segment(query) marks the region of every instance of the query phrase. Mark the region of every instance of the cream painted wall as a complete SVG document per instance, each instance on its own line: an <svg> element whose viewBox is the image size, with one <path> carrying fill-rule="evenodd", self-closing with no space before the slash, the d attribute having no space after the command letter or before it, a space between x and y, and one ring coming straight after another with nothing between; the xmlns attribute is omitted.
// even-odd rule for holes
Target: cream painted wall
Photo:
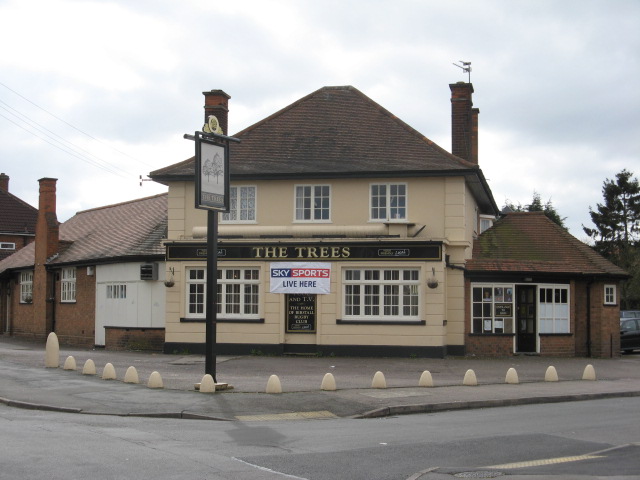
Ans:
<svg viewBox="0 0 640 480"><path fill-rule="evenodd" d="M377 262L375 267L417 267L421 269L421 294L420 317L427 325L360 325L336 324L336 318L342 318L342 290L341 271L344 266L355 267L356 262L332 262L331 294L317 296L317 332L313 334L286 334L284 326L284 295L269 293L268 262L249 260L245 262L225 262L225 266L260 267L262 280L260 314L265 323L219 323L217 331L219 342L232 343L358 345L440 346L464 344L464 279L462 271L445 268L444 254L450 255L452 263L461 264L469 257L477 222L476 203L463 177L427 177L423 178L400 178L387 181L372 179L336 179L307 182L289 181L255 181L236 183L231 185L255 185L257 189L257 220L255 224L238 224L220 223L221 233L228 226L238 229L261 227L305 226L294 221L294 185L331 184L331 222L308 224L317 227L380 225L369 221L369 189L371 183L406 183L408 188L407 222L399 225L391 224L392 231L406 237L425 225L417 239L443 241L443 262ZM186 297L184 279L185 268L189 266L205 266L204 262L167 262L167 279L172 268L175 285L166 289L166 341L172 343L204 343L205 323L186 323L179 320L185 316ZM207 211L194 209L194 185L189 182L175 182L169 186L169 241L191 240L194 227L204 227L207 223ZM426 278L432 274L432 267L439 281L438 287L432 290L426 287ZM407 228L409 222L417 225Z"/></svg>

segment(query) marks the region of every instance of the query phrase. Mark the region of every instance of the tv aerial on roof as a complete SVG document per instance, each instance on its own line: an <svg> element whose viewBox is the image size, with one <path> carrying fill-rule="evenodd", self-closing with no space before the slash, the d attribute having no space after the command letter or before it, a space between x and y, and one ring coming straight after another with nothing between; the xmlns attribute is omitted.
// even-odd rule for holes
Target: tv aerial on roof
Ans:
<svg viewBox="0 0 640 480"><path fill-rule="evenodd" d="M472 70L471 66L471 62L468 62L460 60L461 65L454 63L452 64L460 68L461 68L463 72L468 73L468 83L471 83L470 78L470 74Z"/></svg>

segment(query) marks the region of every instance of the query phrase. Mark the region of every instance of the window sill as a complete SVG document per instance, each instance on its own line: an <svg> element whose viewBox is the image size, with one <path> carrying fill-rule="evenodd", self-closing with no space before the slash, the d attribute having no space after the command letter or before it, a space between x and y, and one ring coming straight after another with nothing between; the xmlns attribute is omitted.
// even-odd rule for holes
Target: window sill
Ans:
<svg viewBox="0 0 640 480"><path fill-rule="evenodd" d="M265 323L264 318L252 319L227 318L217 318L215 323ZM180 323L205 323L207 319L203 318L180 318Z"/></svg>
<svg viewBox="0 0 640 480"><path fill-rule="evenodd" d="M337 319L335 324L342 325L410 325L415 326L426 325L426 320L351 320Z"/></svg>

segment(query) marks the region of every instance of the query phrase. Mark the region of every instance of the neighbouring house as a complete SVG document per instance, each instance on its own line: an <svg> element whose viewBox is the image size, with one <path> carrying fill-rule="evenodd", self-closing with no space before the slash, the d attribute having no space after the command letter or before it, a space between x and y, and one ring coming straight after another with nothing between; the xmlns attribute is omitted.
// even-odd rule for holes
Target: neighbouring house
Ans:
<svg viewBox="0 0 640 480"><path fill-rule="evenodd" d="M4 173L0 173L0 260L4 259L23 247L32 242L35 238L35 229L37 217L37 209L15 196L9 192L9 183L10 177Z"/></svg>
<svg viewBox="0 0 640 480"><path fill-rule="evenodd" d="M12 335L42 340L51 332L56 332L61 343L82 346L104 346L115 349L124 348L161 349L164 342L165 277L163 239L166 234L167 198L165 194L79 212L66 222L59 224L56 214L56 179L41 178L35 241L0 262L0 284L5 295L1 298L4 331Z"/></svg>
<svg viewBox="0 0 640 480"><path fill-rule="evenodd" d="M9 183L10 177L4 173L0 173L0 262L35 240L36 221L38 213L37 209L9 192ZM0 300L0 333L8 332L8 324L6 320L8 315L7 302ZM0 282L0 299L5 299L10 292Z"/></svg>
<svg viewBox="0 0 640 480"><path fill-rule="evenodd" d="M617 355L618 284L625 274L562 230L552 227L541 216L508 215L497 222L501 215L478 162L478 109L473 107L471 83L451 83L452 154L448 152L353 87L323 87L234 135L241 143L230 142L230 212L219 215L217 260L216 299L206 298L208 212L195 208L195 158L151 172L150 179L168 186L168 231L166 243L166 267L175 280L166 293L165 351L204 352L206 307L216 308L216 350L220 354L275 353L437 357L470 354ZM204 93L204 123L211 119L227 135L229 95L219 89ZM543 235L547 256L539 259L533 252L540 244ZM578 262L567 253L582 252Z"/></svg>

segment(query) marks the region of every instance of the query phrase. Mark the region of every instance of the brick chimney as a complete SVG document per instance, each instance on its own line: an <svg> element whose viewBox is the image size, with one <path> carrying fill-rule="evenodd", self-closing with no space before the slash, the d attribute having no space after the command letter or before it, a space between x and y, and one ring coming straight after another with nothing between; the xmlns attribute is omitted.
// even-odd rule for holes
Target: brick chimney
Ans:
<svg viewBox="0 0 640 480"><path fill-rule="evenodd" d="M4 173L0 173L0 190L2 190L8 192L9 190L9 181L10 177Z"/></svg>
<svg viewBox="0 0 640 480"><path fill-rule="evenodd" d="M33 307L35 334L45 335L52 331L53 325L53 313L52 304L47 299L51 296L53 281L52 275L46 269L47 259L58 253L59 231L59 225L56 214L56 185L57 179L49 178L40 179L38 216L36 226L34 264L33 293Z"/></svg>
<svg viewBox="0 0 640 480"><path fill-rule="evenodd" d="M473 108L472 95L474 91L472 84L463 82L459 82L454 84L450 84L451 93L452 115L452 154L478 165L478 120L479 108Z"/></svg>
<svg viewBox="0 0 640 480"><path fill-rule="evenodd" d="M202 92L205 97L204 114L204 122L207 123L209 115L213 115L218 119L220 127L222 128L224 135L229 135L228 128L228 101L231 97L222 90L212 90L208 92Z"/></svg>

